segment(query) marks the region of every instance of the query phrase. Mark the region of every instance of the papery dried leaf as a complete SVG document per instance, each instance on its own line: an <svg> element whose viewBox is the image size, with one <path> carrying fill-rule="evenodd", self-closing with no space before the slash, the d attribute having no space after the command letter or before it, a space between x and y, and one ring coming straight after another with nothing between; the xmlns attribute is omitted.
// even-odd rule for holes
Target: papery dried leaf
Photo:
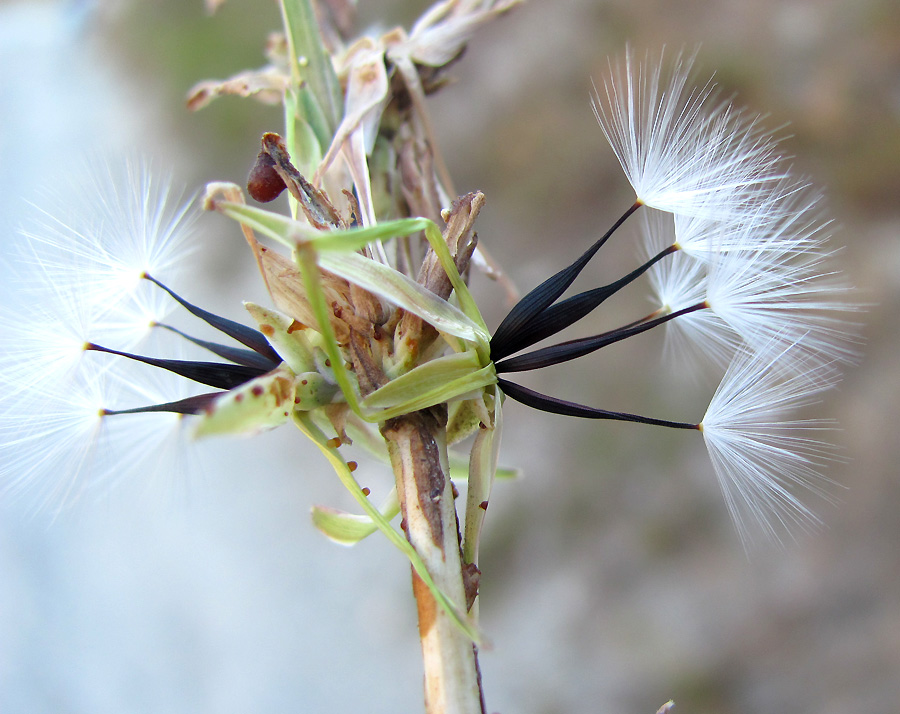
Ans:
<svg viewBox="0 0 900 714"><path fill-rule="evenodd" d="M434 67L445 66L459 55L475 30L498 15L507 12L521 0L500 0L484 7L482 2L475 0L448 0L436 5L413 26L405 50L410 58L418 64Z"/></svg>
<svg viewBox="0 0 900 714"><path fill-rule="evenodd" d="M397 165L400 176L402 195L408 206L411 215L420 215L437 222L444 204L435 171L434 151L431 143L415 135L409 124L404 124L398 129L395 141L397 145Z"/></svg>
<svg viewBox="0 0 900 714"><path fill-rule="evenodd" d="M443 236L460 273L465 272L476 245L476 238L471 228L484 202L484 195L479 192L468 194L454 201L451 210L446 216L447 224ZM438 335L434 327L411 312L406 312L400 321L396 334L396 340L403 343L403 352L415 345L411 355L418 355L435 341ZM433 250L429 249L418 277L418 282L445 301L449 297L452 291L450 280Z"/></svg>
<svg viewBox="0 0 900 714"><path fill-rule="evenodd" d="M208 80L198 83L188 92L187 103L188 110L195 111L203 108L220 96L232 95L243 97L252 97L265 104L276 105L281 103L288 84L288 78L280 71L271 67L241 72L226 80Z"/></svg>
<svg viewBox="0 0 900 714"><path fill-rule="evenodd" d="M299 269L291 260L272 250L261 248L259 256L266 283L277 308L302 324L315 327L317 322L306 295ZM333 276L324 275L322 282L323 288L330 303L347 304L347 297L346 293L349 289L345 282ZM349 326L338 316L331 320L337 341L342 344L348 343L350 333Z"/></svg>
<svg viewBox="0 0 900 714"><path fill-rule="evenodd" d="M472 192L454 200L451 209L443 215L447 223L443 236L460 274L463 275L467 272L469 261L477 243L477 237L473 230L474 223L484 204L484 194L480 192ZM426 256L419 277L419 282L436 294L446 299L451 295L452 287L449 278L440 263L435 253L431 249Z"/></svg>
<svg viewBox="0 0 900 714"><path fill-rule="evenodd" d="M348 78L345 116L338 133L347 132L347 139L342 141L344 155L358 192L365 224L374 224L376 220L373 203L370 174L366 157L371 153L376 139L383 110L389 99L389 84L383 51L369 51L358 56Z"/></svg>
<svg viewBox="0 0 900 714"><path fill-rule="evenodd" d="M341 71L346 83L345 114L326 153L313 178L313 183L318 183L339 154L343 154L358 194L363 225L373 225L376 221L367 156L371 153L377 136L383 110L390 98L388 76L385 61L383 46L371 38L363 38L354 44L343 56L343 67Z"/></svg>

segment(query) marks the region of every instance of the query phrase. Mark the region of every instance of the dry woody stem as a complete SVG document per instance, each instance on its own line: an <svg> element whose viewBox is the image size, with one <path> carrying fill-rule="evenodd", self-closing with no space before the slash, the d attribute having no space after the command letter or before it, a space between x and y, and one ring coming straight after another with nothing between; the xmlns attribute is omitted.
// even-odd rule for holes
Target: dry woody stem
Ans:
<svg viewBox="0 0 900 714"><path fill-rule="evenodd" d="M466 602L466 595L453 485L448 477L445 436L446 410L437 408L390 419L382 425L381 431L387 443L399 495L403 527L411 544L423 559L435 583L456 603ZM471 641L436 603L432 593L413 572L413 590L417 603L420 635L425 671L425 701L427 714L484 714L484 705L478 668L476 648Z"/></svg>

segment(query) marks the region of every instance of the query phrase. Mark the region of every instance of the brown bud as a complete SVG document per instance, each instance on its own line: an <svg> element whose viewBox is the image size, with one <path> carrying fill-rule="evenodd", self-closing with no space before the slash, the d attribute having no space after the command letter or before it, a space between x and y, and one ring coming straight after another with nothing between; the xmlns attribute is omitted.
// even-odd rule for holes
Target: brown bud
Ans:
<svg viewBox="0 0 900 714"><path fill-rule="evenodd" d="M260 150L255 163L249 174L247 186L248 191L252 198L261 203L269 202L277 198L286 187L285 183L274 168L276 161L264 150Z"/></svg>

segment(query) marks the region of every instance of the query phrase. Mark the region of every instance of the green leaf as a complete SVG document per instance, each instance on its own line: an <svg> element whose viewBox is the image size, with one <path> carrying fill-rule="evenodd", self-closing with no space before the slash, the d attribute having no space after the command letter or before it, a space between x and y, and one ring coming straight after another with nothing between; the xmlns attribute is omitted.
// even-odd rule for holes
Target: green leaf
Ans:
<svg viewBox="0 0 900 714"><path fill-rule="evenodd" d="M449 401L496 383L496 377L492 364L477 370L477 355L469 352L451 355L428 362L393 380L372 393L361 402L364 418L376 418L381 421ZM453 359L467 356L471 357L465 360Z"/></svg>
<svg viewBox="0 0 900 714"><path fill-rule="evenodd" d="M329 146L342 114L342 96L339 82L334 70L331 57L324 46L313 6L310 0L282 0L281 7L287 42L293 92L297 99L297 108L300 115L312 128L318 138L319 145L325 147ZM294 148L289 146L292 153Z"/></svg>
<svg viewBox="0 0 900 714"><path fill-rule="evenodd" d="M295 251L295 260L299 268L309 303L318 324L319 330L323 337L323 348L328 357L334 378L341 390L347 403L356 414L361 414L358 396L358 387L346 368L330 319L330 314L325 295L319 280L319 272L315 262L315 254L304 244Z"/></svg>
<svg viewBox="0 0 900 714"><path fill-rule="evenodd" d="M356 253L337 255L327 253L319 255L319 265L324 269L346 279L372 293L418 316L441 332L475 343L489 343L489 335L459 309L399 272Z"/></svg>
<svg viewBox="0 0 900 714"><path fill-rule="evenodd" d="M237 202L216 199L213 204L216 210L246 226L292 249L296 248L298 243L315 240L320 233L305 222L298 221L279 213ZM220 190L219 184L210 184L213 189ZM207 196L211 193L210 187L207 188Z"/></svg>
<svg viewBox="0 0 900 714"><path fill-rule="evenodd" d="M481 368L476 354L472 351L468 351L446 355L422 364L403 374L393 378L388 383L371 393L363 402L366 407L376 408L390 407L412 400L423 393L438 391L453 380L465 377ZM439 401L449 401L449 396Z"/></svg>
<svg viewBox="0 0 900 714"><path fill-rule="evenodd" d="M343 545L353 545L376 531L378 527L369 515L352 514L328 507L314 506L312 510L312 516L313 524L325 535L332 540ZM396 489L392 489L379 510L386 520L390 521L399 513L400 509Z"/></svg>
<svg viewBox="0 0 900 714"><path fill-rule="evenodd" d="M475 433L483 425L490 422L490 417L484 404L483 394L473 399L457 400L449 405L447 429L447 442L452 445L461 441Z"/></svg>

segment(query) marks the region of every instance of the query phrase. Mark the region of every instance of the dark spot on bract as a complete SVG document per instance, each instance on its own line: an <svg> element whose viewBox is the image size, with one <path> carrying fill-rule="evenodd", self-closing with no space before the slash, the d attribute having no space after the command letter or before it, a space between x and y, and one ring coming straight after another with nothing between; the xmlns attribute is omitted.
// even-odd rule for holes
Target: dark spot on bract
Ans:
<svg viewBox="0 0 900 714"><path fill-rule="evenodd" d="M251 392L254 396L258 397L263 395L265 391L263 387L258 385L257 385L253 387L252 386Z"/></svg>

